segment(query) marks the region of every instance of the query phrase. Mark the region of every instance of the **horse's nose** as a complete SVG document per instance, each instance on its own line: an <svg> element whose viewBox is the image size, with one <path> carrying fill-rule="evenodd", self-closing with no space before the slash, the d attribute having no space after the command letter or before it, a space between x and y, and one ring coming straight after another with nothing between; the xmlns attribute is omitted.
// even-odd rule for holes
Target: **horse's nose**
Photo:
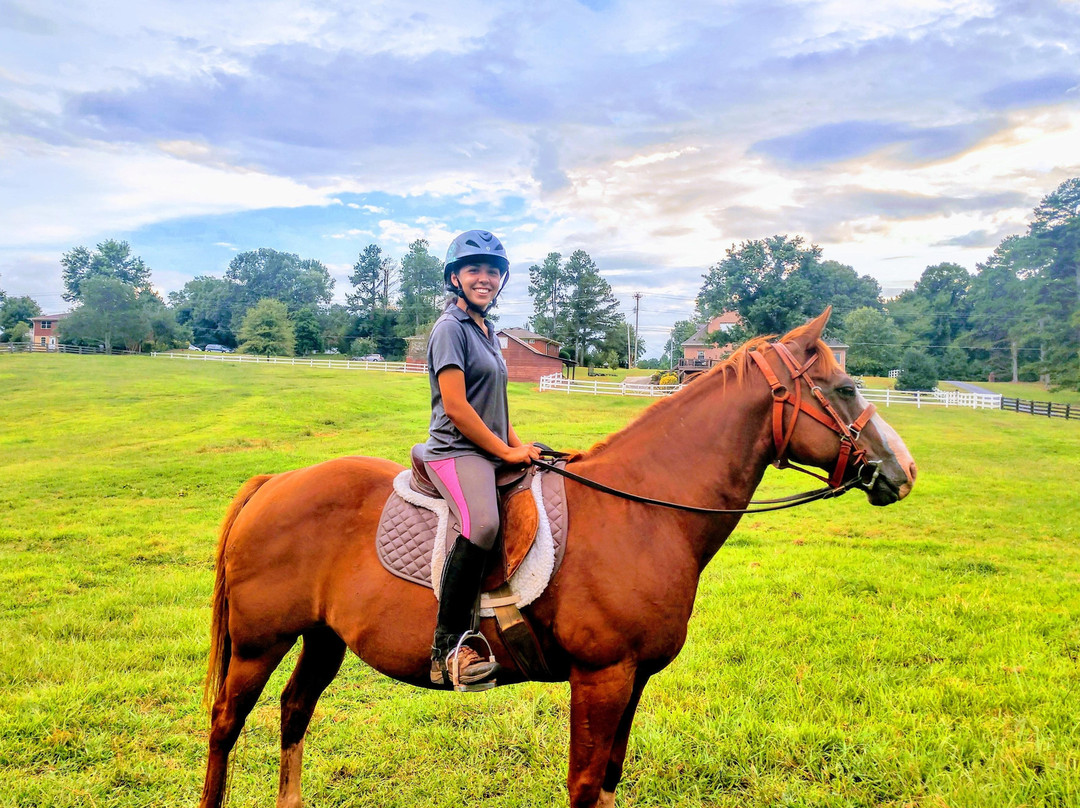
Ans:
<svg viewBox="0 0 1080 808"><path fill-rule="evenodd" d="M913 484L915 482L917 474L917 468L916 463L912 460L905 471L907 475L909 483Z"/></svg>

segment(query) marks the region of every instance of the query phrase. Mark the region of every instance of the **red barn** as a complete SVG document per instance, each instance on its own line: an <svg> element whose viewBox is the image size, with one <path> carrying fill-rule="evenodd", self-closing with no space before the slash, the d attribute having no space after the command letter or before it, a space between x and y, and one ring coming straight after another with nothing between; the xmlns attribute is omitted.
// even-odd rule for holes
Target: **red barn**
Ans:
<svg viewBox="0 0 1080 808"><path fill-rule="evenodd" d="M560 343L524 329L516 328L505 328L497 331L501 351L508 368L509 380L517 382L539 382L541 377L555 373L562 373L564 368L575 364L572 360L564 359L559 356Z"/></svg>

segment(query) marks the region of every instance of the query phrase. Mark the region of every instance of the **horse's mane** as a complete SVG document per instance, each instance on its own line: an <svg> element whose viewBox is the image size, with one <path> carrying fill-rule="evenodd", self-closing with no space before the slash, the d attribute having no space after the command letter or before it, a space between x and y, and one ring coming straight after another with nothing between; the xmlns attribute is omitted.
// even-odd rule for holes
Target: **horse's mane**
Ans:
<svg viewBox="0 0 1080 808"><path fill-rule="evenodd" d="M745 386L748 373L756 365L749 355L755 350L760 350L773 341L787 342L805 336L813 322L799 326L780 337L769 335L752 338L737 348L732 354L705 373L689 387L654 403L624 428L594 444L588 451L576 453L569 459L578 460L595 455L629 430L636 427L643 419L654 417L672 406L677 406L680 399L692 391L704 389L711 377L721 377L724 391L730 378L736 389L740 389ZM819 356L816 366L827 375L842 370L832 351L819 337L812 348Z"/></svg>

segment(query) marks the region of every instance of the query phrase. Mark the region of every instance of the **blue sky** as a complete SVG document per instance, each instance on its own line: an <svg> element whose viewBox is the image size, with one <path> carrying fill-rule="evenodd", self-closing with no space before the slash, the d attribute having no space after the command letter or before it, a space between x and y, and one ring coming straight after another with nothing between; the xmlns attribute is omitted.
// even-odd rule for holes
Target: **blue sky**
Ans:
<svg viewBox="0 0 1080 808"><path fill-rule="evenodd" d="M657 355L667 326L689 315L703 274L733 243L780 233L799 234L892 292L911 286L928 264L954 260L972 269L1008 233L1021 232L1038 199L1080 171L1080 11L1076 2L817 1L644 3L613 0L518 2L209 2L0 0L0 289L35 296L47 311L62 309L59 256L72 247L123 237L147 260L163 293L200 274L221 275L235 252L265 246L319 259L330 267L343 300L350 266L363 246L374 241L396 257L421 236L440 254L455 232L479 225L502 236L518 273L500 308L504 325L521 325L530 312L524 271L551 251L588 250L630 312L633 292L642 291L642 334Z"/></svg>

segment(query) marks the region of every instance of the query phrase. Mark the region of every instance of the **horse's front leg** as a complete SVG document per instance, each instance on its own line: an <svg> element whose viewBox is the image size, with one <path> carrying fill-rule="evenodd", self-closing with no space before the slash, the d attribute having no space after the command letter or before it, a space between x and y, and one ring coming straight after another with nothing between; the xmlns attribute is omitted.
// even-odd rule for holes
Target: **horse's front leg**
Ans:
<svg viewBox="0 0 1080 808"><path fill-rule="evenodd" d="M630 700L625 709L617 727L607 767L605 772L600 799L597 804L597 808L614 808L615 790L621 778L627 751L630 732L638 704L643 690L650 676L639 671L635 681Z"/></svg>
<svg viewBox="0 0 1080 808"><path fill-rule="evenodd" d="M570 676L571 692L571 723L568 786L571 808L606 808L614 804L614 782L607 791L613 764L617 770L613 781L618 781L634 711L629 707L637 701L641 688L636 685L636 666L626 661L601 670L572 669ZM617 756L618 742L621 737L621 751Z"/></svg>

